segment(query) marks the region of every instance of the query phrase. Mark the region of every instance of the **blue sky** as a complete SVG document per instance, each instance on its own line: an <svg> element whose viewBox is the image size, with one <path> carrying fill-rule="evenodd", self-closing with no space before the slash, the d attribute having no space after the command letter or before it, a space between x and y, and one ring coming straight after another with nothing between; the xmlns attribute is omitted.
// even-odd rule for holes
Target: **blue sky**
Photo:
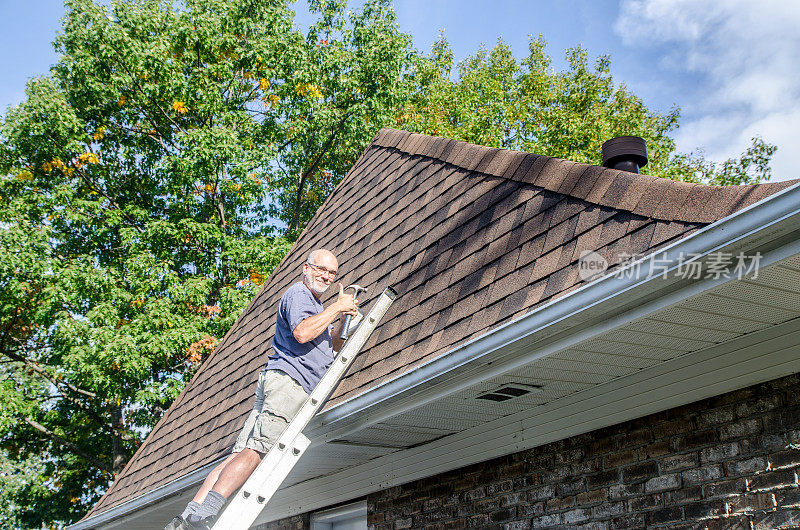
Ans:
<svg viewBox="0 0 800 530"><path fill-rule="evenodd" d="M757 3L747 0L550 0L394 0L401 29L412 36L418 49L427 50L443 29L459 60L475 52L482 43L490 47L501 37L519 57L525 54L530 36L544 35L556 68L564 67L564 50L577 45L585 46L591 57L609 53L615 82L625 84L651 107L664 113L676 104L682 111L681 128L673 134L682 152L700 151L716 162L739 154L749 145L751 136L759 135L780 148L773 159L773 181L800 177L800 136L796 131L800 122L800 20L800 3L793 0L768 0ZM0 110L22 101L26 79L45 74L57 58L50 45L58 31L64 11L62 0L0 0L0 64L4 73L0 81Z"/></svg>

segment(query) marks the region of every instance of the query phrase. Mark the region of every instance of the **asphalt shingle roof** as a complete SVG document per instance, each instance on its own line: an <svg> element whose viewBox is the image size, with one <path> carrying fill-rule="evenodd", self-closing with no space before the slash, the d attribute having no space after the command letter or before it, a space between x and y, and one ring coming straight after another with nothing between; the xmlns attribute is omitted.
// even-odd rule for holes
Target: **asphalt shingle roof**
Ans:
<svg viewBox="0 0 800 530"><path fill-rule="evenodd" d="M368 309L374 297L391 284L400 294L335 392L329 406L359 394L582 285L576 264L582 250L593 250L604 256L612 267L629 255L648 253L795 183L783 182L748 186L716 187L684 183L525 153L509 151L383 128L309 224L304 233L218 347L181 394L89 516L95 515L213 462L229 450L252 405L253 385L269 354L277 303L285 289L299 278L301 267L311 249L325 247L338 255L342 284L358 283L370 289L361 306ZM335 294L331 288L326 304Z"/></svg>

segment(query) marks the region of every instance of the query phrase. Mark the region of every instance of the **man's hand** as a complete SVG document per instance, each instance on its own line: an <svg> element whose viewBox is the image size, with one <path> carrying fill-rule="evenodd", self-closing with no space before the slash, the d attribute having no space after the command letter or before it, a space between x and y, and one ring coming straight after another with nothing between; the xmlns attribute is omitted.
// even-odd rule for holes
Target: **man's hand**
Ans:
<svg viewBox="0 0 800 530"><path fill-rule="evenodd" d="M357 300L355 300L352 294L345 293L343 285L339 282L339 296L336 303L337 305L337 309L341 312L343 316L348 314L354 317L358 314L358 309Z"/></svg>
<svg viewBox="0 0 800 530"><path fill-rule="evenodd" d="M358 314L358 302L354 298L352 294L347 294L342 284L339 282L339 296L335 304L339 312L339 319L338 323L335 327L332 336L333 346L333 350L337 352L340 351L344 341L341 336L347 314L355 318Z"/></svg>
<svg viewBox="0 0 800 530"><path fill-rule="evenodd" d="M352 295L344 293L344 289L340 282L339 286L340 290L338 299L318 314L307 318L301 321L293 330L293 335L298 342L302 344L313 340L326 330L327 326L331 324L339 318L339 324L335 327L339 330L333 334L336 336L332 338L335 352L340 345L337 341L337 333L341 333L341 329L345 315L350 314L354 316L358 314L358 306Z"/></svg>

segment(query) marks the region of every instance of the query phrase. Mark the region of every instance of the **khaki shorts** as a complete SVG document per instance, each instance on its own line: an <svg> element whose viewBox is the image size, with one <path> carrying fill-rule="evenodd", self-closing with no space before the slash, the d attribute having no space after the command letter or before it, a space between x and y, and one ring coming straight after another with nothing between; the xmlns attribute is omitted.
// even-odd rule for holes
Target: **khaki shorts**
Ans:
<svg viewBox="0 0 800 530"><path fill-rule="evenodd" d="M254 406L232 450L233 454L241 451L246 447L261 453L267 453L277 440L309 396L296 381L284 372L277 370L264 370L260 373L256 389Z"/></svg>

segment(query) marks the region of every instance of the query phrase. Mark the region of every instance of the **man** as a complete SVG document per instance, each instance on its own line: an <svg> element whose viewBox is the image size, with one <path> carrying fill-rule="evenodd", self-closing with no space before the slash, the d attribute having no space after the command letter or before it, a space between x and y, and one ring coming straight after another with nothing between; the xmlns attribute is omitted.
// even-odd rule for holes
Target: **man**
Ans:
<svg viewBox="0 0 800 530"><path fill-rule="evenodd" d="M358 308L353 296L345 293L340 283L338 300L324 308L319 299L337 276L338 262L329 250L319 249L311 252L303 266L302 281L294 284L284 293L278 307L272 353L259 377L256 389L255 404L232 450L232 454L209 474L197 494L181 515L177 516L166 526L165 530L207 529L212 527L220 510L228 498L244 483L279 437L331 364L334 351L338 351L344 342L340 337L346 314L356 316ZM335 329L332 324L338 319Z"/></svg>

